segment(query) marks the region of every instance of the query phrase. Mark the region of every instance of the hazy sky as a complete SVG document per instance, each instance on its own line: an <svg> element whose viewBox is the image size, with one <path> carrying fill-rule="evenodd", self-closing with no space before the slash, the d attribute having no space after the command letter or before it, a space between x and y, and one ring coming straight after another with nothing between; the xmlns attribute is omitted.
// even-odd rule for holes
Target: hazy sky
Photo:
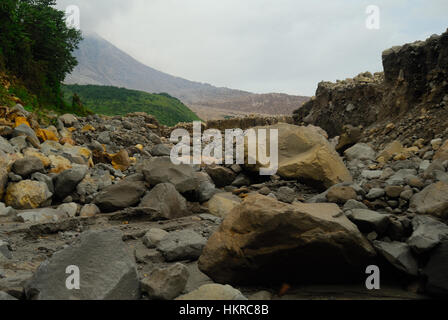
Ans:
<svg viewBox="0 0 448 320"><path fill-rule="evenodd" d="M63 8L69 5L76 5L80 8L81 28L84 32L95 32L143 63L164 72L191 80L255 92L283 92L291 94L314 95L317 83L323 80L332 81L354 76L363 71L382 71L381 56L382 51L392 46L425 39L435 33L440 34L448 28L448 0L442 0L316 0L312 1L292 0L58 0L58 7ZM371 4L380 8L380 30L370 30L366 28L366 9Z"/></svg>

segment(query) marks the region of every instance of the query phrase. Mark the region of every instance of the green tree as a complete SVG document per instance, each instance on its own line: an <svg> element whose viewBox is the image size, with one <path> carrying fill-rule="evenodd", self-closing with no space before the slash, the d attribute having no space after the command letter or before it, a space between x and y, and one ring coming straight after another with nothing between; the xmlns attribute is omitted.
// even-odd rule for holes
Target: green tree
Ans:
<svg viewBox="0 0 448 320"><path fill-rule="evenodd" d="M40 98L41 102L54 103L62 108L62 102L60 89L61 83L77 64L76 58L71 53L77 48L79 43L82 39L81 32L75 29L68 28L65 22L65 13L54 8L56 0L1 0L0 7L0 54L3 58L4 67L24 81L27 87Z"/></svg>

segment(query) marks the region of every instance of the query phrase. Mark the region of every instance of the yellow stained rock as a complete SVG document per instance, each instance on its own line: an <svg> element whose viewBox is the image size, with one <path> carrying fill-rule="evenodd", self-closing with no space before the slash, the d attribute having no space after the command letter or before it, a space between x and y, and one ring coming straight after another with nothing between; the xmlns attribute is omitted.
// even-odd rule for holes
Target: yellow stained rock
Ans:
<svg viewBox="0 0 448 320"><path fill-rule="evenodd" d="M139 150L142 151L143 149L143 145L139 144L138 143L135 147Z"/></svg>
<svg viewBox="0 0 448 320"><path fill-rule="evenodd" d="M36 130L35 130L37 137L41 139L42 142L44 142L48 140L55 141L59 141L59 139L57 135L52 131L45 129L38 129Z"/></svg>
<svg viewBox="0 0 448 320"><path fill-rule="evenodd" d="M5 197L5 202L7 206L10 206L16 209L34 209L39 207L47 201L52 195L49 191L45 183L36 181L24 180L17 183L13 183L8 186L7 191Z"/></svg>
<svg viewBox="0 0 448 320"><path fill-rule="evenodd" d="M71 162L67 159L61 156L55 155L50 155L49 158L51 162L51 168L50 172L53 173L61 173L61 172L66 170L72 168Z"/></svg>
<svg viewBox="0 0 448 320"><path fill-rule="evenodd" d="M111 159L112 166L117 170L119 170L124 171L128 169L131 164L131 161L128 154L126 150L122 150L116 154L108 155Z"/></svg>
<svg viewBox="0 0 448 320"><path fill-rule="evenodd" d="M81 130L83 132L95 131L96 130L92 125L88 124L84 126Z"/></svg>
<svg viewBox="0 0 448 320"><path fill-rule="evenodd" d="M17 127L23 124L27 125L27 126L31 127L30 123L28 122L27 118L23 117L16 117L15 120L15 127Z"/></svg>

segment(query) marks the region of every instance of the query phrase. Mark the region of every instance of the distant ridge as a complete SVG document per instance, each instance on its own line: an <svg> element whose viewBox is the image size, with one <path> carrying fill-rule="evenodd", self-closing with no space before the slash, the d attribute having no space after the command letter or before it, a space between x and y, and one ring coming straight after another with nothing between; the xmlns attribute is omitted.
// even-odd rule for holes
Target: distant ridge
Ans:
<svg viewBox="0 0 448 320"><path fill-rule="evenodd" d="M283 94L255 94L239 90L215 87L209 84L191 81L164 73L141 63L109 42L97 35L86 35L79 48L75 53L79 63L75 69L65 80L65 84L81 84L106 85L144 91L150 93L160 93L165 92L179 99L197 113L202 118L213 118L214 110L219 110L216 114L220 113L239 114L251 113L268 114L290 114L308 100L308 97L294 96ZM210 114L205 116L201 114L205 110Z"/></svg>

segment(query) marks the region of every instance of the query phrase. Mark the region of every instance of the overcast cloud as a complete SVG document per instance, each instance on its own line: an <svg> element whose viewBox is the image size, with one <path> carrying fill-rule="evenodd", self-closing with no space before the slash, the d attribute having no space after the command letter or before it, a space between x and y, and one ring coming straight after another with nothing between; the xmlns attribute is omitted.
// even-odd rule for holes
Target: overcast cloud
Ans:
<svg viewBox="0 0 448 320"><path fill-rule="evenodd" d="M392 46L425 39L435 33L440 34L448 28L448 0L385 0L381 1L335 0L304 1L300 0L73 0L58 0L58 6L63 9L68 5L77 5L80 9L82 31L95 32L143 63L164 72L191 80L209 83L215 85L261 93L270 92L283 92L291 94L314 95L317 83L323 80L333 81L353 76L364 71L382 71L381 56L382 51ZM368 5L377 5L381 10L380 30L368 30L365 26L367 15L365 11Z"/></svg>

